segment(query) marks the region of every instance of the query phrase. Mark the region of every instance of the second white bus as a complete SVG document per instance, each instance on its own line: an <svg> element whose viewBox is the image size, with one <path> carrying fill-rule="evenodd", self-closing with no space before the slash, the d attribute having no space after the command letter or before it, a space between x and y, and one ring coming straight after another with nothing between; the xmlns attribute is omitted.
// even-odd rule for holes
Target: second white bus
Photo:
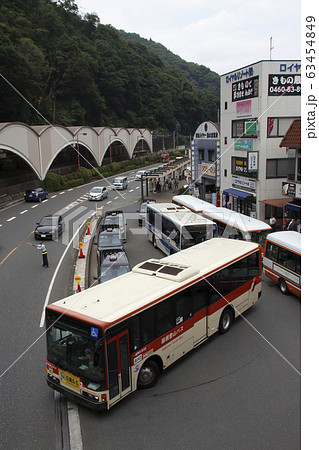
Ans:
<svg viewBox="0 0 319 450"><path fill-rule="evenodd" d="M169 255L189 247L217 236L216 228L216 224L210 220L192 212L188 209L182 206L175 205L171 203L155 203L147 205L145 223L148 238L153 244L167 255Z"/></svg>
<svg viewBox="0 0 319 450"><path fill-rule="evenodd" d="M173 196L173 202L182 206L184 206L213 221L216 223L218 236L226 238L243 240L255 242L260 244L263 251L265 245L266 237L272 230L271 226L264 222L259 220L223 207L217 207L205 201L187 195Z"/></svg>

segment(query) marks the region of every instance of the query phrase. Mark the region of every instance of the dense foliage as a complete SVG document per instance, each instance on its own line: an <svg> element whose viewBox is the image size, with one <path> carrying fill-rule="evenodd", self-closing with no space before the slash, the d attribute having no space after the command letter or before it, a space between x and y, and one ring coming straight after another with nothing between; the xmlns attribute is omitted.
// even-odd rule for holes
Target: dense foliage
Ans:
<svg viewBox="0 0 319 450"><path fill-rule="evenodd" d="M184 134L192 133L203 120L217 120L219 79L217 75L202 66L186 63L181 60L173 65L168 60L172 55L165 55L165 47L159 52L135 39L128 42L111 25L101 25L97 14L88 14L81 18L74 0L2 0L0 6L0 122L20 121L32 125L50 122L69 126L76 125L145 127L155 130L177 130Z"/></svg>

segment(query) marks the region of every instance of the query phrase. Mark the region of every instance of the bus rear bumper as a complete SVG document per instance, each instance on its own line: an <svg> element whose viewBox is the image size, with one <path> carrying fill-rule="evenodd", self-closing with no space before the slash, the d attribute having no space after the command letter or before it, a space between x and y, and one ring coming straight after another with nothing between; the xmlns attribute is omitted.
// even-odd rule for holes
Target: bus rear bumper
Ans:
<svg viewBox="0 0 319 450"><path fill-rule="evenodd" d="M48 378L47 381L48 386L60 393L69 399L98 412L102 412L107 410L107 404L103 402L104 403L97 403L87 398L72 392L51 381Z"/></svg>

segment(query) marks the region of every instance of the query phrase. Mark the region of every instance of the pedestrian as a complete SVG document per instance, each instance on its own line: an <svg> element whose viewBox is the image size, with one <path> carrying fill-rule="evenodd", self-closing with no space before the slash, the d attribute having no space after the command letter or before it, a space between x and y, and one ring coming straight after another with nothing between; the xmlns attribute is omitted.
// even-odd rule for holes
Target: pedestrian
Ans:
<svg viewBox="0 0 319 450"><path fill-rule="evenodd" d="M272 215L271 214L269 221L271 227L273 231L276 231L276 218Z"/></svg>
<svg viewBox="0 0 319 450"><path fill-rule="evenodd" d="M174 181L175 190L179 189L178 188L178 184L179 185L177 177L176 177Z"/></svg>
<svg viewBox="0 0 319 450"><path fill-rule="evenodd" d="M41 243L37 245L33 244L31 244L39 250L41 250L43 263L43 267L47 268L48 266L49 268L47 252L45 245L44 246L43 242L39 242Z"/></svg>

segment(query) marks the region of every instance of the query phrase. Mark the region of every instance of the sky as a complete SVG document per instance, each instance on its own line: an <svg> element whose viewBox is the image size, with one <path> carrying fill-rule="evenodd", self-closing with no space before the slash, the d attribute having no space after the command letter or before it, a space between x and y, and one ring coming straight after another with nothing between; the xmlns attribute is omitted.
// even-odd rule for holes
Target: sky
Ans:
<svg viewBox="0 0 319 450"><path fill-rule="evenodd" d="M272 44L271 59L275 60L288 59L300 59L301 55L300 32L300 0L134 0L75 0L81 15L94 12L99 16L101 24L109 24L118 29L139 34L142 37L159 43L188 62L193 62L207 67L221 75L258 61L270 59L270 40L272 36Z"/></svg>

